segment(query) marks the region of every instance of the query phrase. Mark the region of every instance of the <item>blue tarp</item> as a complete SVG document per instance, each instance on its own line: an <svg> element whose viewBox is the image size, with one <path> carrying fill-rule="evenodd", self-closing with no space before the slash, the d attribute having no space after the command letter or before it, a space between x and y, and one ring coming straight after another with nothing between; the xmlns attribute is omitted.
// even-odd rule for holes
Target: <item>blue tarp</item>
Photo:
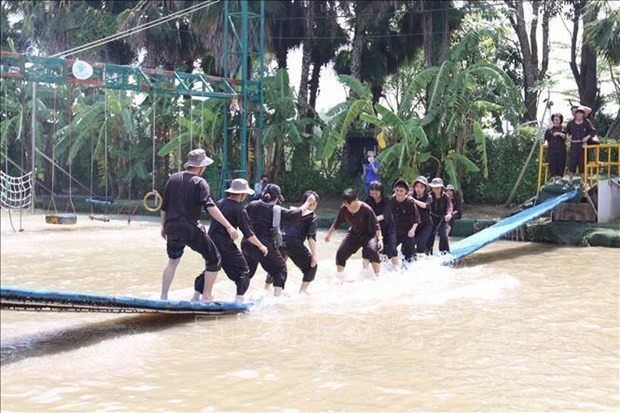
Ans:
<svg viewBox="0 0 620 413"><path fill-rule="evenodd" d="M147 299L135 297L92 294L87 294L75 292L64 292L6 287L0 287L0 307L18 310L25 310L72 311L113 312L157 312L195 314L221 314L243 312L249 309L250 305L231 302L211 303Z"/></svg>
<svg viewBox="0 0 620 413"><path fill-rule="evenodd" d="M458 242L451 246L451 251L452 259L457 260L467 256L473 253L487 245L497 240L502 236L520 227L530 221L553 209L560 204L569 201L578 195L581 192L577 189L554 198L549 199L540 204L527 209L515 215L509 217L477 233Z"/></svg>

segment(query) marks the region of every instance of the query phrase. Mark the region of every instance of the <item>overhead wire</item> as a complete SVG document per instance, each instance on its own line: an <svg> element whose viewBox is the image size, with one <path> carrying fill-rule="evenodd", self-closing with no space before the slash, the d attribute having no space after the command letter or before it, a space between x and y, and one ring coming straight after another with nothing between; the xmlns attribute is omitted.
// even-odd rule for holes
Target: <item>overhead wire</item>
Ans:
<svg viewBox="0 0 620 413"><path fill-rule="evenodd" d="M118 40L167 22L192 13L204 8L209 7L219 2L221 0L213 0L213 1L202 3L188 7L182 10L141 25L111 35L64 51L51 56L54 57L65 57L77 53L83 52L90 49L101 46L110 42Z"/></svg>

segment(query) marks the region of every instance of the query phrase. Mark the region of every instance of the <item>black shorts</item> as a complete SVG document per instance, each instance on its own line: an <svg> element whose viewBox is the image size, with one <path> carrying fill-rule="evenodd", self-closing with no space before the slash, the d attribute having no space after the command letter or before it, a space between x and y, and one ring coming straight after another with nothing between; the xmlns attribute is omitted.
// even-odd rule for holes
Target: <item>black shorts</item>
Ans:
<svg viewBox="0 0 620 413"><path fill-rule="evenodd" d="M205 270L211 272L218 272L221 268L221 260L220 253L211 239L207 234L205 229L202 225L191 230L182 229L177 232L174 227L167 226L166 230L167 234L167 254L170 259L179 259L183 255L185 246L187 246L201 255L205 261Z"/></svg>

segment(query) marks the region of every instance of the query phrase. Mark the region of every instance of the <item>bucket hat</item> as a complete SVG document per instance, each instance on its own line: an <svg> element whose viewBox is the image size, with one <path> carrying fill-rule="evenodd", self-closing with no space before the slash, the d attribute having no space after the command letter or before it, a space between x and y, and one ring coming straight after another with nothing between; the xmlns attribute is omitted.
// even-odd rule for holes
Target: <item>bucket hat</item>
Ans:
<svg viewBox="0 0 620 413"><path fill-rule="evenodd" d="M255 191L249 187L247 180L241 178L237 178L232 181L230 186L225 192L233 194L244 194L253 195Z"/></svg>
<svg viewBox="0 0 620 413"><path fill-rule="evenodd" d="M214 162L212 158L207 157L205 151L202 149L195 149L190 151L188 155L188 161L183 165L186 169L190 167L199 167L197 168L205 167L210 165Z"/></svg>

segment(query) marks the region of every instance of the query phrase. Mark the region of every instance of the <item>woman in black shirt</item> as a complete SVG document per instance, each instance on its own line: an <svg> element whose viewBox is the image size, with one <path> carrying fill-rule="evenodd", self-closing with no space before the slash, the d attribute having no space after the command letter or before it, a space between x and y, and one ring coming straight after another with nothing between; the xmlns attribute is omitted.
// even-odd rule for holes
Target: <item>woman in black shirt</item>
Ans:
<svg viewBox="0 0 620 413"><path fill-rule="evenodd" d="M557 113L552 115L551 119L554 125L545 131L545 147L547 147L547 158L549 166L549 171L552 178L552 183L557 184L561 184L566 164L566 130L563 126L563 117L561 113Z"/></svg>

